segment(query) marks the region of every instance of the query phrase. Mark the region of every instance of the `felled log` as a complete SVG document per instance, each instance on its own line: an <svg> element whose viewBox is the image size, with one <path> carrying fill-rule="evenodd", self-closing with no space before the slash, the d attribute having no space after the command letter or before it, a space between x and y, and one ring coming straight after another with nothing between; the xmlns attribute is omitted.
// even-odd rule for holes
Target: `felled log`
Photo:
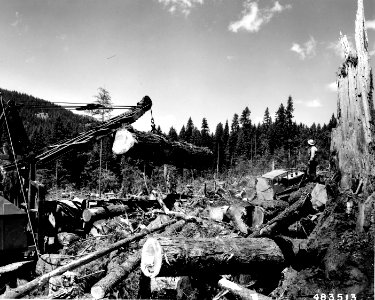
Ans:
<svg viewBox="0 0 375 300"><path fill-rule="evenodd" d="M215 273L218 274L228 274L249 273L268 269L279 270L285 265L285 259L280 249L275 242L267 238L250 239L246 238L233 238L229 239L213 238L201 238L197 239L175 238L157 237L159 238L148 238L145 243L142 249L141 268L142 272L148 277L165 276L181 276L186 275L190 276Z"/></svg>
<svg viewBox="0 0 375 300"><path fill-rule="evenodd" d="M102 219L116 216L124 214L125 212L129 210L129 207L125 205L110 205L110 206L91 208L85 209L83 212L82 217L85 223L90 222L91 222Z"/></svg>
<svg viewBox="0 0 375 300"><path fill-rule="evenodd" d="M177 222L175 219L171 221L151 230L144 231L125 239L119 241L111 245L107 248L96 251L85 256L72 262L57 268L56 269L33 280L15 289L9 291L0 297L1 298L9 299L12 298L19 298L31 291L46 284L51 277L63 274L67 271L77 268L90 262L106 255L113 251L125 246L132 242L140 239L147 235L147 234L161 230Z"/></svg>
<svg viewBox="0 0 375 300"><path fill-rule="evenodd" d="M288 202L280 200L264 200L254 199L249 202L250 204L262 207L263 208L267 211L278 211L283 210L289 206Z"/></svg>
<svg viewBox="0 0 375 300"><path fill-rule="evenodd" d="M119 283L125 279L132 271L140 265L141 259L141 253L138 251L132 255L124 262L119 266L110 270L105 277L104 277L94 285L91 289L91 294L95 299L99 299L104 297L107 293ZM185 220L180 220L175 223L167 227L162 234L168 236L174 234L182 229L186 222ZM145 242L145 238L138 243L141 245ZM149 226L148 231L154 228L157 226ZM159 227L164 222L153 222L155 223L159 223Z"/></svg>
<svg viewBox="0 0 375 300"><path fill-rule="evenodd" d="M0 267L0 276L3 274L19 271L23 269L25 267L34 263L34 261L20 261L22 262L17 262L13 263L3 266Z"/></svg>
<svg viewBox="0 0 375 300"><path fill-rule="evenodd" d="M262 226L257 230L252 233L249 237L253 237L271 235L275 234L283 229L289 228L287 227L292 224L298 220L302 217L307 215L311 211L312 207L310 199L310 194L303 196L297 201L275 217Z"/></svg>
<svg viewBox="0 0 375 300"><path fill-rule="evenodd" d="M158 164L169 164L184 168L204 169L212 166L213 159L213 155L212 151L205 147L200 147L184 142L171 141L161 135L155 134L148 132L143 132L128 128L128 130L136 141L132 148L125 154L131 157L151 161Z"/></svg>
<svg viewBox="0 0 375 300"><path fill-rule="evenodd" d="M351 49L346 37L341 35L341 40L345 56L345 61L337 73L338 100L337 119L338 123L336 128L332 130L331 143L331 150L337 151L339 169L341 173L341 185L343 189L352 187L352 178L359 178L363 180L363 189L367 197L372 191L372 179L375 175L375 159L373 143L375 136L375 131L374 118L375 114L373 100L373 91L372 72L369 60L368 42L364 15L363 0L359 0L355 26L355 49Z"/></svg>
<svg viewBox="0 0 375 300"><path fill-rule="evenodd" d="M107 275L94 285L91 289L91 294L94 299L99 299L104 298L108 291L110 290L117 284L129 275L133 270L139 266L141 260L141 256L139 250L133 254L123 263L119 266L110 270Z"/></svg>
<svg viewBox="0 0 375 300"><path fill-rule="evenodd" d="M251 300L255 299L264 300L270 300L273 298L257 293L257 292L244 287L225 278L223 278L218 281L218 285L222 288L223 288L229 291L233 294L244 300Z"/></svg>
<svg viewBox="0 0 375 300"><path fill-rule="evenodd" d="M227 209L225 214L233 223L236 228L242 233L247 234L251 228L256 228L263 223L264 215L264 209L260 207L252 205L243 206L233 205Z"/></svg>

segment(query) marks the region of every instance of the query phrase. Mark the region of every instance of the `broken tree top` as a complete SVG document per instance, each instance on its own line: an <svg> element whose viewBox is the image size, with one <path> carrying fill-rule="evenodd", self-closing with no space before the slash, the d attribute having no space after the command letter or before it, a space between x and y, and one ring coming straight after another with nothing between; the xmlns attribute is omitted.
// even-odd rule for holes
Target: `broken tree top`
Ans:
<svg viewBox="0 0 375 300"><path fill-rule="evenodd" d="M211 167L213 162L213 155L212 151L205 147L200 147L184 142L171 141L161 135L155 134L148 132L142 132L131 128L119 130L116 134L113 150L116 154L125 154L131 157L142 159L153 162L157 164L170 164L178 167L199 169L203 169ZM124 151L119 151L121 147Z"/></svg>

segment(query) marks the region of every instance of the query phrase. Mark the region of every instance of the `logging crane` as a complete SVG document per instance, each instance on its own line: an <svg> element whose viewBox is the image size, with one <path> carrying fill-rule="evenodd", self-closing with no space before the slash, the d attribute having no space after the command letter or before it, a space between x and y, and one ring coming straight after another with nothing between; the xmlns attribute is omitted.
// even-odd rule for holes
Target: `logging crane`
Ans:
<svg viewBox="0 0 375 300"><path fill-rule="evenodd" d="M49 208L48 202L44 201L45 190L43 185L36 181L36 167L52 161L73 150L78 150L86 145L113 133L123 126L132 124L151 108L152 104L150 97L146 96L135 106L131 107L128 111L115 117L100 125L69 140L51 146L49 150L35 155L31 150L30 143L15 104L12 100L5 101L0 92L0 125L3 129L1 133L3 142L3 154L0 154L1 170L1 175L11 181L11 188L2 192L4 196L0 196L0 265L19 259L26 253L35 253L39 254L38 249L43 249L44 237L43 225L44 219Z"/></svg>

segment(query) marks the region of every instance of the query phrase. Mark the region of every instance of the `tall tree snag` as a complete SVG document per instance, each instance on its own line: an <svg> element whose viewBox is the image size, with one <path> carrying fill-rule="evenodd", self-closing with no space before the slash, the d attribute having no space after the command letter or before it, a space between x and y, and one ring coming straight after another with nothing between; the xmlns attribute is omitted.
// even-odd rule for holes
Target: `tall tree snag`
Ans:
<svg viewBox="0 0 375 300"><path fill-rule="evenodd" d="M345 56L345 61L339 69L337 76L338 94L338 112L337 110L338 123L337 127L332 131L332 137L331 150L337 151L339 160L339 168L342 175L341 186L344 188L352 188L353 183L352 179L363 180L363 191L368 195L374 190L373 179L375 174L374 135L375 137L374 116L375 118L372 94L373 87L372 76L372 71L369 64L368 41L366 32L364 15L363 0L358 0L358 7L355 25L355 42L356 50L351 48L345 35L340 38Z"/></svg>

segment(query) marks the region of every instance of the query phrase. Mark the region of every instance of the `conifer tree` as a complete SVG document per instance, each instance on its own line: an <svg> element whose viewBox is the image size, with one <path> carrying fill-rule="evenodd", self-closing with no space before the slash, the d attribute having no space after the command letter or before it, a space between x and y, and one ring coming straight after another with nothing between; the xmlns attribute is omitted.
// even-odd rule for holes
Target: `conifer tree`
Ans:
<svg viewBox="0 0 375 300"><path fill-rule="evenodd" d="M201 145L205 147L210 147L210 141L209 128L208 123L206 118L204 118L202 119L201 132Z"/></svg>
<svg viewBox="0 0 375 300"><path fill-rule="evenodd" d="M248 107L247 107L242 111L240 119L241 126L237 142L237 147L236 151L239 156L244 156L242 157L250 158L251 154L251 124L250 113L251 113Z"/></svg>
<svg viewBox="0 0 375 300"><path fill-rule="evenodd" d="M168 134L168 138L172 141L176 141L178 140L178 136L176 131L173 126L172 126L169 131Z"/></svg>
<svg viewBox="0 0 375 300"><path fill-rule="evenodd" d="M238 114L235 113L232 120L231 127L228 144L227 150L229 154L229 164L232 165L232 163L235 158L236 149L238 137L238 134L240 129L239 122L239 118Z"/></svg>
<svg viewBox="0 0 375 300"><path fill-rule="evenodd" d="M183 125L180 131L179 136L179 140L186 141L186 130L184 125Z"/></svg>
<svg viewBox="0 0 375 300"><path fill-rule="evenodd" d="M185 138L186 142L191 142L194 128L194 125L192 120L190 116L189 118L186 126Z"/></svg>
<svg viewBox="0 0 375 300"><path fill-rule="evenodd" d="M218 166L219 170L220 171L224 163L224 147L223 143L224 135L224 131L222 123L218 123L215 131L214 142L214 147L213 151L217 166Z"/></svg>

